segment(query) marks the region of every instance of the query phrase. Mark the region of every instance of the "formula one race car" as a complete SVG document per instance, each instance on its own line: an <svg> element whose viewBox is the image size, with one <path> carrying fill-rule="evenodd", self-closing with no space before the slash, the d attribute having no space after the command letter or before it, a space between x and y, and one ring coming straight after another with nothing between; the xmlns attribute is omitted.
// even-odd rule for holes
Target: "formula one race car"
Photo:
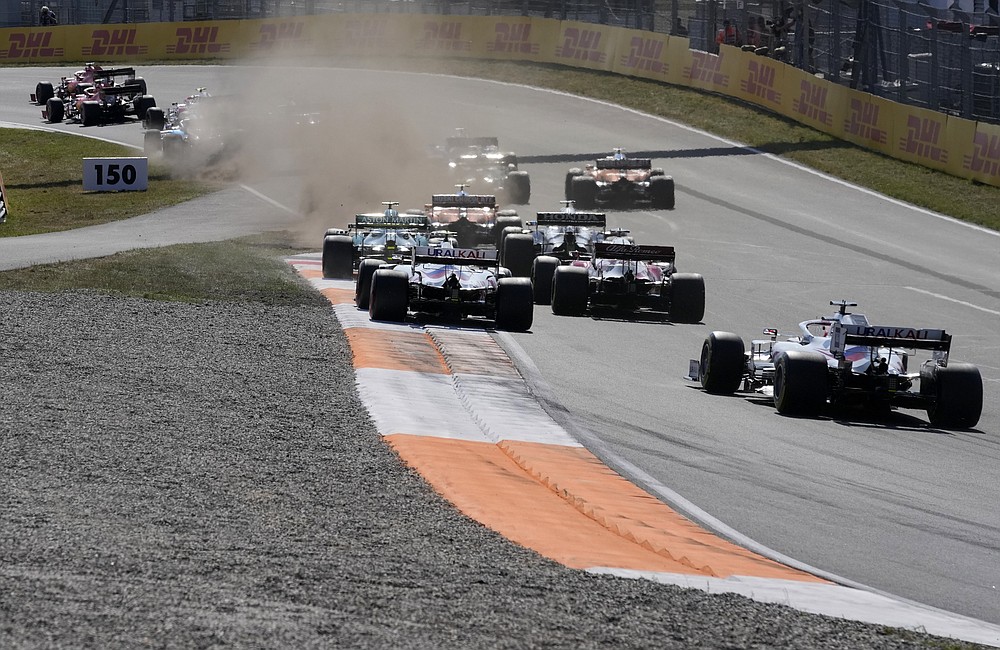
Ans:
<svg viewBox="0 0 1000 650"><path fill-rule="evenodd" d="M403 322L408 312L419 312L447 318L477 316L494 320L496 329L527 332L533 322L533 305L530 282L525 278L512 278L507 271L498 265L496 250L450 248L446 244L433 247L416 247L409 263L380 267L372 276L368 307L371 320Z"/></svg>
<svg viewBox="0 0 1000 650"><path fill-rule="evenodd" d="M752 340L750 350L746 352L743 340L733 333L712 332L703 344L700 359L690 361L689 379L699 382L709 393L732 394L739 390L772 396L778 413L815 417L827 403L833 406L861 406L883 411L898 407L925 409L932 425L944 428L964 429L974 427L980 418L983 400L983 384L979 371L974 365L948 362L952 337L943 330L870 325L865 315L847 312L856 302L830 301L839 310L834 315L800 322L798 335L779 341L777 329L765 329L766 339ZM916 350L928 350L931 356L914 372L910 367L910 353Z"/></svg>
<svg viewBox="0 0 1000 650"><path fill-rule="evenodd" d="M565 183L565 198L576 202L577 207L589 209L601 204L628 206L641 202L649 203L653 209L673 209L675 205L674 179L664 174L664 169L653 168L651 158L627 158L621 149L615 149L612 155L587 165L583 169L573 168L567 173Z"/></svg>
<svg viewBox="0 0 1000 650"><path fill-rule="evenodd" d="M432 196L432 202L425 205L425 213L432 228L439 230L447 230L456 233L458 246L468 248L483 246L499 246L501 233L508 227L521 227L521 221L515 210L498 210L496 197L492 195L476 195L464 193L464 185L459 185L459 192L455 194L437 194Z"/></svg>
<svg viewBox="0 0 1000 650"><path fill-rule="evenodd" d="M84 70L76 72L73 77L63 77L57 89L50 82L42 82L37 85L31 100L46 106L41 115L49 122L74 121L86 126L115 122L124 122L130 115L142 120L147 110L156 104L154 97L146 94L147 87L144 79L136 76L133 68L104 69L89 62Z"/></svg>
<svg viewBox="0 0 1000 650"><path fill-rule="evenodd" d="M652 246L627 243L595 242L592 259L575 261L555 268L552 278L551 303L553 313L561 315L581 315L589 308L601 307L635 311L640 309L667 313L674 322L699 323L704 316L705 302L704 278L698 274L676 272L674 247L670 246Z"/></svg>
<svg viewBox="0 0 1000 650"><path fill-rule="evenodd" d="M454 181L476 188L485 187L491 194L502 197L506 203L517 204L525 204L529 203L531 188L528 172L518 170L517 154L500 151L498 137L471 137L460 135L447 138L444 152L448 160L448 165Z"/></svg>
<svg viewBox="0 0 1000 650"><path fill-rule="evenodd" d="M224 121L225 116L219 108L217 100L212 99L206 88L197 88L196 94L187 96L183 102L175 102L167 109L157 106L150 107L142 119L142 126L144 130L144 152L148 155L162 152L166 160L179 161L185 158L189 147L198 145L206 156L222 149L224 142L220 126Z"/></svg>
<svg viewBox="0 0 1000 650"><path fill-rule="evenodd" d="M359 308L367 308L371 276L381 265L403 263L410 258L411 251L418 246L427 246L430 234L425 214L419 213L406 213L401 215L394 209L398 202L382 202L388 208L382 213L356 214L354 224L349 224L347 229L328 229L324 237L322 256L322 270L325 278L352 278L355 270L358 274L356 300Z"/></svg>

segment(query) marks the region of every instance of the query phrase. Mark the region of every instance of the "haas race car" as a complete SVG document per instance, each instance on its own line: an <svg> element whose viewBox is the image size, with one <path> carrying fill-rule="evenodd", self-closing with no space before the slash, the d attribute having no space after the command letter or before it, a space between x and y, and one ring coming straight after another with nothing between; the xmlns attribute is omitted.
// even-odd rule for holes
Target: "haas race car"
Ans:
<svg viewBox="0 0 1000 650"><path fill-rule="evenodd" d="M699 323L704 316L705 302L704 278L698 274L676 272L674 247L670 246L637 245L630 243L595 242L593 256L590 260L576 260L554 268L551 287L551 309L556 315L582 315L589 307L631 311L643 310L667 313L673 322Z"/></svg>
<svg viewBox="0 0 1000 650"><path fill-rule="evenodd" d="M615 149L612 155L598 160L581 168L570 169L565 178L565 199L574 201L580 209L590 209L598 205L610 205L625 207L644 202L655 209L673 209L675 205L675 189L673 177L665 175L663 168L653 168L651 158L628 158L621 149Z"/></svg>
<svg viewBox="0 0 1000 650"><path fill-rule="evenodd" d="M980 418L983 401L983 384L979 370L972 364L948 363L952 336L940 329L871 325L864 315L848 312L856 303L845 301L830 302L839 310L830 316L800 322L798 335L780 341L777 329L762 330L768 338L751 341L750 350L746 350L742 338L728 332L712 332L703 344L700 359L691 361L688 378L698 382L710 393L730 394L741 391L771 395L778 413L814 417L826 406L860 406L884 411L896 407L925 409L933 426L952 429L974 428ZM916 368L911 368L910 353L917 350L928 351L931 357Z"/></svg>
<svg viewBox="0 0 1000 650"><path fill-rule="evenodd" d="M471 137L460 135L447 138L445 148L449 168L455 181L476 188L486 186L491 194L503 197L506 203L517 204L525 204L529 203L531 188L528 172L519 170L516 154L500 151L498 137Z"/></svg>
<svg viewBox="0 0 1000 650"><path fill-rule="evenodd" d="M446 318L463 318L478 316L493 320L497 329L515 331L529 331L533 320L533 303L530 283L527 278L509 278L509 272L498 265L496 250L451 248L446 240L435 246L415 247L409 263L381 266L372 274L368 307L371 320L402 322L410 311Z"/></svg>

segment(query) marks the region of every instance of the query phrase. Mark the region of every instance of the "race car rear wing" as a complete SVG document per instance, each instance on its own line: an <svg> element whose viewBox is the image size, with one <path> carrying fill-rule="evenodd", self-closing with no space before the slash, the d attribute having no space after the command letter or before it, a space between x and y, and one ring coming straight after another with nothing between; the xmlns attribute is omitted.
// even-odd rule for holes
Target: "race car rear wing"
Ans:
<svg viewBox="0 0 1000 650"><path fill-rule="evenodd" d="M127 83L120 86L106 86L101 88L100 92L106 96L125 95L132 95L141 93L142 89L141 85L137 83Z"/></svg>
<svg viewBox="0 0 1000 650"><path fill-rule="evenodd" d="M432 207L495 208L496 206L496 197L492 195L443 194L432 195Z"/></svg>
<svg viewBox="0 0 1000 650"><path fill-rule="evenodd" d="M919 329L908 327L857 325L834 322L831 328L831 352L836 356L841 355L848 346L858 346L891 348L922 349L947 353L950 349L952 336L941 329Z"/></svg>
<svg viewBox="0 0 1000 650"><path fill-rule="evenodd" d="M675 251L673 246L659 246L609 243L599 242L595 244L594 259L611 259L631 261L660 262L674 263L675 259Z"/></svg>
<svg viewBox="0 0 1000 650"><path fill-rule="evenodd" d="M645 158L628 158L624 159L598 159L596 162L596 169L651 169L652 165L651 159Z"/></svg>
<svg viewBox="0 0 1000 650"><path fill-rule="evenodd" d="M92 74L95 81L100 80L109 80L119 76L135 77L135 69L131 67L127 67L125 68L117 68L94 70Z"/></svg>
<svg viewBox="0 0 1000 650"><path fill-rule="evenodd" d="M395 216L387 216L380 213L378 214L357 214L353 226L356 229L373 228L394 229L417 228L425 228L429 227L429 220L426 215L413 215L407 214Z"/></svg>
<svg viewBox="0 0 1000 650"><path fill-rule="evenodd" d="M469 249L428 247L422 246L412 249L412 261L414 265L421 263L430 263L456 265L496 266L498 253L496 249Z"/></svg>
<svg viewBox="0 0 1000 650"><path fill-rule="evenodd" d="M606 226L606 216L604 213L588 212L538 212L536 222L538 226L583 226L600 227L602 228Z"/></svg>

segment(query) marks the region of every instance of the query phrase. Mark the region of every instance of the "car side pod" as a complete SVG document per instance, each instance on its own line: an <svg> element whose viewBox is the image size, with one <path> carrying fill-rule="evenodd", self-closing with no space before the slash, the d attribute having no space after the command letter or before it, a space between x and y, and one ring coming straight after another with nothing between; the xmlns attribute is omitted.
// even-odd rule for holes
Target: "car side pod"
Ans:
<svg viewBox="0 0 1000 650"><path fill-rule="evenodd" d="M814 417L819 414L827 400L828 384L828 365L825 357L817 352L806 350L790 350L779 353L775 359L774 400L776 410L783 415Z"/></svg>

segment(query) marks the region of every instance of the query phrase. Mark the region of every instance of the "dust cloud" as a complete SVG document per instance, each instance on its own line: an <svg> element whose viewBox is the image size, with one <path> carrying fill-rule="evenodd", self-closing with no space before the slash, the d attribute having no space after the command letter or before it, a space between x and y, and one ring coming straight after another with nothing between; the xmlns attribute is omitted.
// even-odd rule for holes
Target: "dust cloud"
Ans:
<svg viewBox="0 0 1000 650"><path fill-rule="evenodd" d="M409 109L416 102L433 101L433 88L428 87L426 97L413 96L411 89L403 98L390 86L366 83L346 88L331 69L302 67L291 61L277 61L270 57L267 66L255 65L252 60L237 68L237 81L209 99L196 113L199 132L209 147L195 155L196 145L187 148L191 156L173 163L176 173L242 182L267 189L266 193L302 215L294 231L298 244L318 246L327 227L346 227L356 213L382 211L381 201L398 201L400 210L423 207L433 194L455 190L445 161L432 153L456 127L453 116L442 114L440 125L416 125Z"/></svg>

